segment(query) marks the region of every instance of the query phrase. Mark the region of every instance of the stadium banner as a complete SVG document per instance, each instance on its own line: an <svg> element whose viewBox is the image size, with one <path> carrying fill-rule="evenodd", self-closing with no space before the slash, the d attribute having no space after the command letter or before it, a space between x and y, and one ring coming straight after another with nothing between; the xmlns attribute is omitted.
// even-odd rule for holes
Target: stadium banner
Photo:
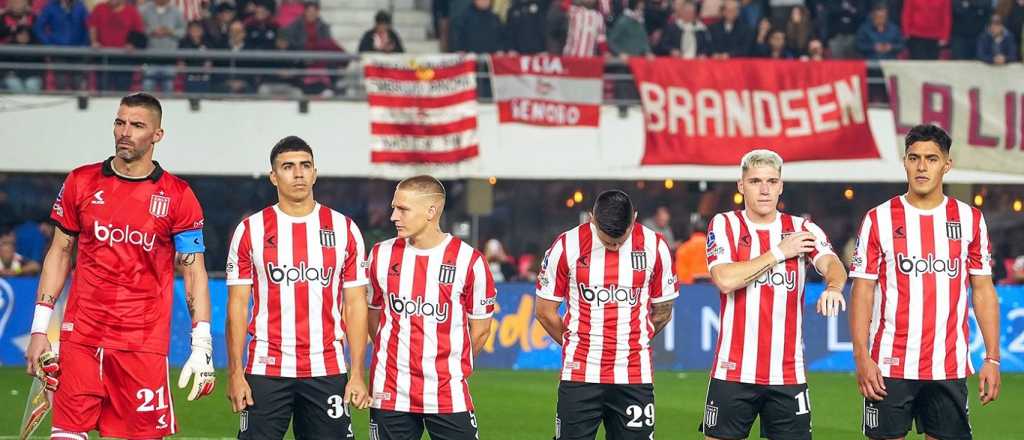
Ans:
<svg viewBox="0 0 1024 440"><path fill-rule="evenodd" d="M558 370L561 359L561 347L551 340L534 316L534 285L523 283L498 283L498 301L490 338L475 364L481 368ZM688 285L682 287L681 294L675 302L673 319L652 344L657 370L708 370L713 358L719 327L719 294L712 285ZM825 318L813 312L814 305L824 286L819 283L808 283L804 318L805 360L810 371L853 371L852 346L849 335L847 312L835 318ZM36 277L0 279L0 366L22 366L30 332L38 281ZM996 287L1000 302L1002 372L1024 372L1024 285ZM181 366L189 356L191 320L184 299L184 287L181 279L176 279L169 362L174 366ZM210 285L215 367L225 368L227 361L224 333L226 321L227 287L222 279L212 279ZM980 366L984 350L983 341L972 310L970 314L970 349L974 366ZM56 340L59 324L51 322L50 340Z"/></svg>
<svg viewBox="0 0 1024 440"><path fill-rule="evenodd" d="M817 62L754 60L692 60L633 57L629 62L641 100L644 117L646 142L642 165L696 164L701 165L737 165L745 153L755 147L772 148L787 161L854 159L872 159L880 157L868 120L866 64L862 61L839 61Z"/></svg>
<svg viewBox="0 0 1024 440"><path fill-rule="evenodd" d="M604 66L604 59L596 57L582 58L544 55L500 56L490 56L492 77L491 82L498 109L499 123L517 123L548 127L579 126L598 127L603 89L602 77Z"/></svg>
<svg viewBox="0 0 1024 440"><path fill-rule="evenodd" d="M904 150L903 137L915 125L925 123L936 124L949 132L953 146L951 153L956 168L1024 174L1024 67L1017 62L1002 67L975 62L880 61L888 89L890 104L895 122L898 153L902 156Z"/></svg>
<svg viewBox="0 0 1024 440"><path fill-rule="evenodd" d="M364 57L365 86L369 103L372 163L425 164L439 164L460 162L479 156L479 142L477 132L477 116L475 58L471 55L444 54L440 55L369 55Z"/></svg>

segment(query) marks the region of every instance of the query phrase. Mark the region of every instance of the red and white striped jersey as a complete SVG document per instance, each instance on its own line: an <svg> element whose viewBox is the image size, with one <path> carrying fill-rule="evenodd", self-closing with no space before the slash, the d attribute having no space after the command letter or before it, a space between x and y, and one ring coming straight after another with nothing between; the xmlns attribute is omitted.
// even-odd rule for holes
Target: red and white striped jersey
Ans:
<svg viewBox="0 0 1024 440"><path fill-rule="evenodd" d="M370 295L369 307L380 310L380 323L373 337L374 351L371 357L371 384L374 408L392 411L427 414L444 414L470 411L474 409L467 382L474 368L469 319L488 319L493 315L496 299L496 291L492 277L482 254L458 238L449 236L433 249L416 249L404 239L395 238L374 245L369 259Z"/></svg>
<svg viewBox="0 0 1024 440"><path fill-rule="evenodd" d="M941 205L931 210L921 210L911 206L902 195L887 201L869 211L864 220L857 240L856 251L851 263L850 276L877 281L874 293L873 312L869 335L870 355L878 365L884 377L920 380L942 380L963 378L974 373L969 357L968 302L969 275L991 275L990 244L986 225L981 211L948 196Z"/></svg>
<svg viewBox="0 0 1024 440"><path fill-rule="evenodd" d="M360 230L350 218L317 203L310 214L303 217L291 217L274 205L248 217L238 225L232 238L226 266L227 285L251 285L254 297L248 330L249 334L247 373L275 377L317 377L347 373L342 344L346 333L342 319L343 289L367 285L364 244Z"/></svg>
<svg viewBox="0 0 1024 440"><path fill-rule="evenodd" d="M731 211L716 215L711 222L707 237L707 257L709 270L719 265L750 260L768 252L790 234L803 231L811 232L815 237L814 251L779 263L745 287L732 292L722 292L720 298L720 330L711 376L720 380L763 385L792 385L806 383L803 348L802 321L807 263L815 264L822 256L835 254L824 232L816 225L801 217L778 212L772 224L758 224L750 221L745 211Z"/></svg>
<svg viewBox="0 0 1024 440"><path fill-rule="evenodd" d="M652 304L673 300L678 296L670 252L663 236L636 222L631 234L617 251L607 250L598 238L596 229L589 221L560 235L546 254L538 278L536 295L542 299L560 302L567 301L562 350L562 380L567 381L606 384L647 384L653 382L653 363L650 343L655 334L650 309Z"/></svg>
<svg viewBox="0 0 1024 440"><path fill-rule="evenodd" d="M567 39L561 55L571 57L595 57L598 46L606 42L606 27L603 14L597 10L574 5L568 8L568 24Z"/></svg>

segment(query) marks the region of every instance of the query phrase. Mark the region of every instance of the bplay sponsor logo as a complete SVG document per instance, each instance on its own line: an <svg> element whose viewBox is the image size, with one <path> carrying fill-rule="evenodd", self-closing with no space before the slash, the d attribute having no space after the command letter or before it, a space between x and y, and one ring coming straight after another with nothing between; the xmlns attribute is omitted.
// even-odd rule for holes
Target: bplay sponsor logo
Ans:
<svg viewBox="0 0 1024 440"><path fill-rule="evenodd" d="M415 299L403 298L393 293L389 294L389 308L396 314L409 318L415 316L435 319L439 324L447 321L450 315L449 304L437 304L428 302L422 297Z"/></svg>
<svg viewBox="0 0 1024 440"><path fill-rule="evenodd" d="M640 289L621 287L615 284L611 284L607 286L589 286L579 283L578 289L582 298L586 301L594 305L601 306L607 303L614 302L621 304L635 305L639 302Z"/></svg>
<svg viewBox="0 0 1024 440"><path fill-rule="evenodd" d="M290 285L301 282L311 283L318 282L324 287L330 284L334 270L334 268L328 268L309 266L307 267L305 262L300 262L299 266L281 265L279 266L272 262L267 263L267 272L271 281L276 284L281 284Z"/></svg>
<svg viewBox="0 0 1024 440"><path fill-rule="evenodd" d="M156 234L131 229L129 225L120 226L116 226L112 224L102 225L95 219L93 229L95 238L99 241L107 244L110 248L117 244L128 244L142 247L147 252L152 251L156 240Z"/></svg>

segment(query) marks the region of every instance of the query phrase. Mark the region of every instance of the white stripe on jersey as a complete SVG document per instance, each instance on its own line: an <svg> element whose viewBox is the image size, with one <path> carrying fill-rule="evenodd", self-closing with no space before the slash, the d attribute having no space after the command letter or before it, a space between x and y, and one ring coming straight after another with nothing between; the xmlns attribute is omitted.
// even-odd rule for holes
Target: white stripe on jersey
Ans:
<svg viewBox="0 0 1024 440"><path fill-rule="evenodd" d="M260 309L256 319L254 340L255 342L254 359L248 359L252 374L259 375L266 375L267 360L269 353L269 343L268 339L269 317L266 293L261 299ZM251 230L249 237L251 242L252 258L254 262L264 262L264 250L263 243L265 232L262 214L258 213L248 217ZM253 275L257 282L258 292L269 292L269 281L264 264L253 264Z"/></svg>

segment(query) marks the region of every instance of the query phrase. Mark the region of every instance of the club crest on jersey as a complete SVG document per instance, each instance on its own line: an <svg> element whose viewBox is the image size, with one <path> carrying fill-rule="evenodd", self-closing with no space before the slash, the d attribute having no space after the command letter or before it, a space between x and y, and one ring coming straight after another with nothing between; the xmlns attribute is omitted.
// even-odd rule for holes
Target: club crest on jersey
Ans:
<svg viewBox="0 0 1024 440"><path fill-rule="evenodd" d="M647 263L646 252L642 251L635 251L631 253L631 263L633 271L646 271L647 267Z"/></svg>
<svg viewBox="0 0 1024 440"><path fill-rule="evenodd" d="M713 427L717 426L718 414L718 407L711 404L705 406L704 425L706 427Z"/></svg>
<svg viewBox="0 0 1024 440"><path fill-rule="evenodd" d="M865 407L864 418L864 423L867 428L874 429L878 427L878 420L879 418L878 409L874 407Z"/></svg>
<svg viewBox="0 0 1024 440"><path fill-rule="evenodd" d="M445 264L441 264L438 277L438 282L441 284L451 284L455 281L456 269L455 265Z"/></svg>
<svg viewBox="0 0 1024 440"><path fill-rule="evenodd" d="M169 211L170 197L155 194L151 196L149 211L153 216L159 218L166 217Z"/></svg>
<svg viewBox="0 0 1024 440"><path fill-rule="evenodd" d="M334 248L336 244L336 239L334 231L330 230L325 230L321 229L320 232L320 243L322 247L330 248Z"/></svg>
<svg viewBox="0 0 1024 440"><path fill-rule="evenodd" d="M962 236L961 223L957 221L955 222L946 222L946 235L949 240L961 240Z"/></svg>

